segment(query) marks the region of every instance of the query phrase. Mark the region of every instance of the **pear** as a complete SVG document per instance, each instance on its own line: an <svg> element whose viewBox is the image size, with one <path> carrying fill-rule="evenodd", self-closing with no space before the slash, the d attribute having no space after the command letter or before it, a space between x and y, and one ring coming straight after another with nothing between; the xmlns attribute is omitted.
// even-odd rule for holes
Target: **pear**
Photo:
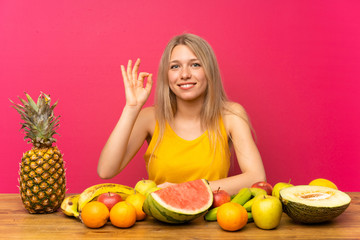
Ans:
<svg viewBox="0 0 360 240"><path fill-rule="evenodd" d="M259 188L252 187L251 189L250 187L251 194L254 198L255 197L259 195L267 195L267 194L266 190Z"/></svg>

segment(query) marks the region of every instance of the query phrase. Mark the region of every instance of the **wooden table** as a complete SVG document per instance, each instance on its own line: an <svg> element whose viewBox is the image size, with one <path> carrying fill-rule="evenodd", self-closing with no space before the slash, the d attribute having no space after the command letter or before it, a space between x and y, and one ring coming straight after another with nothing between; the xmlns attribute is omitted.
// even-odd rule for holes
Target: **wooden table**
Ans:
<svg viewBox="0 0 360 240"><path fill-rule="evenodd" d="M132 228L126 229L120 229L112 226L110 222L102 228L98 229L90 229L86 227L79 221L74 218L67 217L60 211L50 214L30 214L25 210L18 194L0 194L0 239L277 239L360 239L360 192L347 193L352 197L352 202L346 211L337 218L330 222L322 224L312 225L308 225L298 224L294 222L284 213L279 227L274 230L262 230L256 227L254 223L249 223L242 229L236 232L228 232L221 230L216 222L206 222L203 218L199 218L187 224L179 225L170 225L159 222L150 217L141 222L137 222Z"/></svg>

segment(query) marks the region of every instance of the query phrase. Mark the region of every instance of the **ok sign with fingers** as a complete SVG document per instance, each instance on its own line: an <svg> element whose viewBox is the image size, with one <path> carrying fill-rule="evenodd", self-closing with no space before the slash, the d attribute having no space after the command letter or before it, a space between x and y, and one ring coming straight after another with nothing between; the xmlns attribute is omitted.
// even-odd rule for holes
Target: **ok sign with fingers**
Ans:
<svg viewBox="0 0 360 240"><path fill-rule="evenodd" d="M140 59L137 59L133 68L132 66L132 62L130 59L128 62L127 69L121 64L121 69L125 88L126 102L126 106L136 107L140 107L140 108L144 105L148 98L150 94L152 86L152 74L144 72L140 72L138 75L138 71L140 64ZM144 82L146 78L146 83L144 88Z"/></svg>

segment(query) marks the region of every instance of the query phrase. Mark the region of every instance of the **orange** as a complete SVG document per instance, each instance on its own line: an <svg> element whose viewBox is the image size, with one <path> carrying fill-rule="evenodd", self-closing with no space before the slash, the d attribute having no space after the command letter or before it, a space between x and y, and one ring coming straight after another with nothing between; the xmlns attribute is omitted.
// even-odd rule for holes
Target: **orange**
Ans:
<svg viewBox="0 0 360 240"><path fill-rule="evenodd" d="M246 209L241 205L237 203L231 202L227 202L219 207L217 213L217 221L220 226L223 230L230 231L236 231L244 227L247 223L248 219L248 215Z"/></svg>
<svg viewBox="0 0 360 240"><path fill-rule="evenodd" d="M136 211L134 207L130 204L124 201L122 201L114 205L110 211L110 220L113 225L120 228L128 228L134 225L136 221Z"/></svg>
<svg viewBox="0 0 360 240"><path fill-rule="evenodd" d="M145 196L139 193L135 193L128 196L125 201L130 204L133 205L136 211L136 220L139 221L145 219L146 215L147 214L143 212L142 208L145 200Z"/></svg>
<svg viewBox="0 0 360 240"><path fill-rule="evenodd" d="M84 207L81 212L81 219L82 221L87 227L92 228L99 228L103 226L107 223L109 216L109 211L105 204L102 203L97 201L94 201L87 203Z"/></svg>

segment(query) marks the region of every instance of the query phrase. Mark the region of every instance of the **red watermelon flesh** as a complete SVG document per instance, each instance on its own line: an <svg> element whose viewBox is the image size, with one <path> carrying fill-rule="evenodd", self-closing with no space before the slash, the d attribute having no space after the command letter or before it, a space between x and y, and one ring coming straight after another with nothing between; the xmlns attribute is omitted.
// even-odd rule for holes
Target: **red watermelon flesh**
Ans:
<svg viewBox="0 0 360 240"><path fill-rule="evenodd" d="M163 205L174 210L178 209L182 212L194 212L203 211L209 208L209 203L211 207L213 197L211 189L208 184L206 180L202 179L197 180L178 184L161 189L151 193L154 198Z"/></svg>

